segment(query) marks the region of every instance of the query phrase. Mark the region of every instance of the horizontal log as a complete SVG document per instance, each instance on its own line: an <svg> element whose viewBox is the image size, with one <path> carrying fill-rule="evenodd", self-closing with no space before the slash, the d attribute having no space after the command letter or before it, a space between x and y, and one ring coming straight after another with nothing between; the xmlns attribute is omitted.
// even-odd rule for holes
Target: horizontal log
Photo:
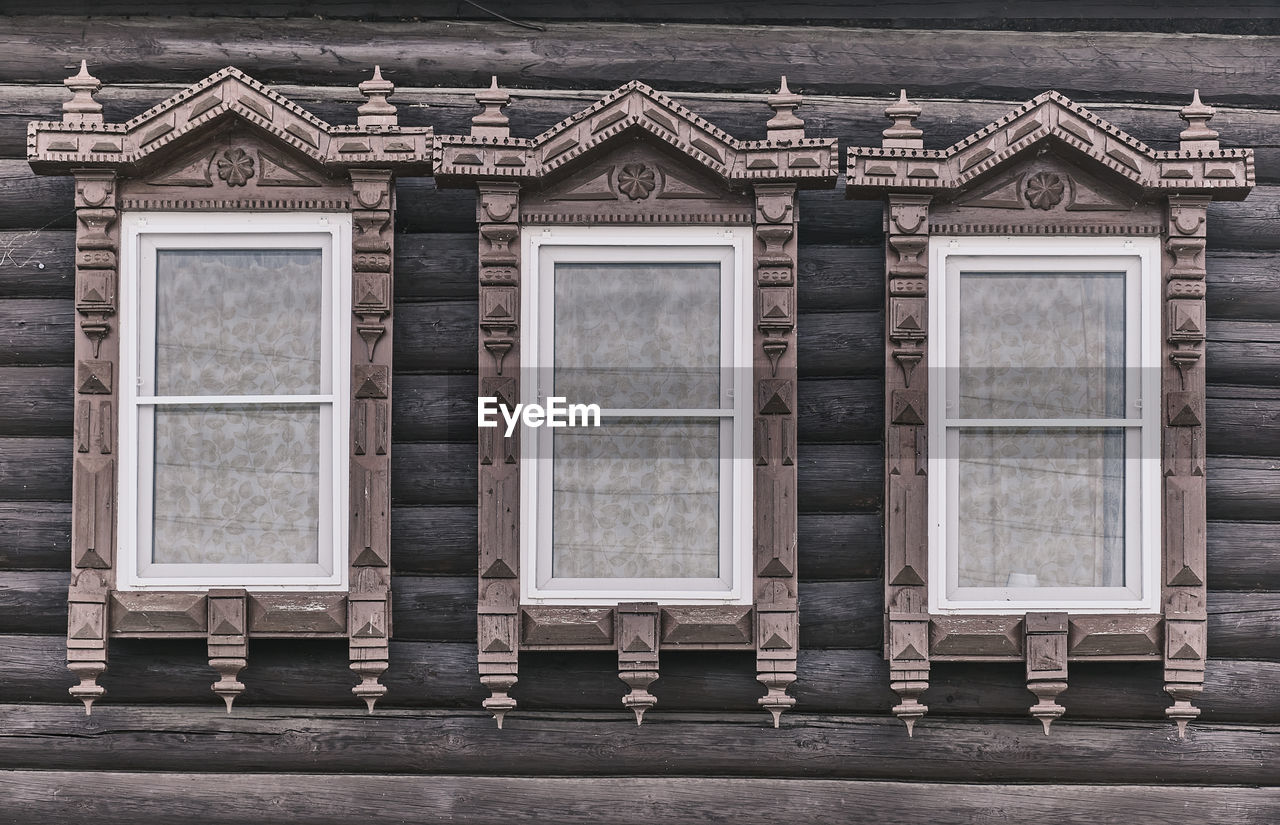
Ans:
<svg viewBox="0 0 1280 825"><path fill-rule="evenodd" d="M61 502L71 500L72 438L9 438L0 442L0 501Z"/></svg>
<svg viewBox="0 0 1280 825"><path fill-rule="evenodd" d="M49 367L0 367L0 438L19 436L67 436L72 431L72 413L74 393L74 371L69 362L67 366Z"/></svg>
<svg viewBox="0 0 1280 825"><path fill-rule="evenodd" d="M1216 590L1280 590L1280 584L1277 580L1276 537L1280 527L1270 522L1243 522L1209 521L1207 525L1207 570L1208 580Z"/></svg>
<svg viewBox="0 0 1280 825"><path fill-rule="evenodd" d="M878 579L847 582L800 582L800 643L803 648L878 649L882 643L883 608L882 581ZM476 580L472 577L455 577L397 575L393 580L395 638L402 640L451 642L475 641ZM1231 591L1209 591L1209 648L1211 657L1255 659L1280 659L1280 592L1254 593ZM70 574L64 572L0 572L0 627L11 633L30 634L65 634L66 594Z"/></svg>
<svg viewBox="0 0 1280 825"><path fill-rule="evenodd" d="M1141 89L1141 100L1184 103L1188 89L1198 85L1207 100L1276 109L1268 63L1274 47L1267 38L1212 38L1141 32L1044 32L990 31L977 38L963 31L872 29L806 26L755 26L671 24L660 27L598 22L561 22L532 38L525 29L482 21L345 22L341 25L314 19L264 20L225 18L218 23L218 48L209 48L201 23L183 18L149 19L101 18L87 29L76 16L35 16L6 20L0 34L10 45L0 57L0 79L59 83L67 73L68 58L50 59L50 50L87 57L96 74L111 83L164 81L191 83L230 63L266 81L355 85L378 63L393 77L425 86L477 87L495 73L512 85L543 88L616 87L640 75L657 87L673 90L731 89L757 92L775 88L778 76L804 66L802 87L825 94L882 95L908 75L916 92L934 97L1019 99L1031 89L1055 88L1070 96L1114 100Z"/></svg>
<svg viewBox="0 0 1280 825"><path fill-rule="evenodd" d="M856 804L858 815L872 821L942 825L986 821L993 811L1015 811L1033 821L1074 822L1137 821L1136 817L1153 817L1155 821L1197 821L1228 825L1268 825L1280 812L1280 790L1269 788L1148 787L1139 785L1096 786L987 784L967 786L879 781L628 777L607 779L476 776L360 776L176 773L128 773L114 767L108 772L88 777L74 770L58 772L22 771L0 773L0 789L13 803L12 811L26 821L76 821L91 805L103 805L104 813L93 818L104 825L176 818L198 819L210 825L238 825L269 809L273 821L287 825L365 819L375 805L379 818L428 823L536 823L551 820L569 825L598 823L600 811L607 810L611 824L664 825L721 819L727 816L745 824L777 822L778 813L818 820Z"/></svg>
<svg viewBox="0 0 1280 825"><path fill-rule="evenodd" d="M290 706L351 707L354 675L349 671L346 644L336 640L296 641L254 639L242 679L247 688L237 707ZM207 648L201 640L115 640L110 645L108 670L101 680L108 693L100 707L136 704L220 705L210 689ZM487 693L478 681L475 642L440 643L392 640L388 669L380 680L389 689L379 708L477 708ZM801 649L793 692L800 713L889 714L896 700L889 688L889 670L879 650ZM664 653L660 654L660 679L653 687L662 712L751 711L762 692L751 653ZM522 655L516 697L522 710L618 710L623 687L617 679L617 656L605 653L540 653ZM1158 663L1071 663L1063 700L1071 720L1163 720L1168 701ZM931 719L954 716L1023 719L1032 700L1025 685L1025 668L1017 663L935 663L925 698ZM1196 703L1203 711L1200 722L1280 723L1280 703L1274 702L1280 662L1210 657L1206 664L1205 690ZM73 703L65 690L76 681L65 666L65 644L61 636L0 636L0 703Z"/></svg>
<svg viewBox="0 0 1280 825"><path fill-rule="evenodd" d="M70 540L71 510L69 501L54 502L25 501L21 502L0 501L0 570L60 570L68 567L70 556Z"/></svg>
<svg viewBox="0 0 1280 825"><path fill-rule="evenodd" d="M388 710L369 716L362 709L315 711L240 707L229 716L213 707L104 707L88 718L75 706L0 706L0 767L36 770L190 770L361 773L577 776L713 776L865 778L930 777L943 781L973 782L995 775L1012 782L1129 782L1160 785L1185 784L1271 785L1280 770L1274 727L1193 724L1187 741L1179 741L1170 723L1073 723L1064 718L1048 738L1034 721L926 720L910 742L900 722L890 717L831 717L789 713L781 730L766 729L760 714L662 715L659 709L643 728L620 709L609 713L513 713L501 732L487 712ZM591 747L565 747L566 736Z"/></svg>
<svg viewBox="0 0 1280 825"><path fill-rule="evenodd" d="M783 4L768 2L701 2L694 4L638 4L615 0L596 0L589 5L563 0L491 0L483 9L449 0L270 0L225 2L213 7L196 0L154 0L143 6L118 1L88 3L83 0L50 0L37 6L16 6L11 14L86 14L143 17L195 16L200 17L242 16L255 18L310 17L329 19L380 19L415 18L493 21L497 12L531 23L590 20L639 22L806 23L865 24L869 21L900 28L905 21L949 21L951 28L984 30L1009 26L1014 20L1022 30L1128 30L1140 11L1145 25L1157 30L1207 32L1238 33L1231 23L1248 25L1247 31L1258 34L1268 30L1266 23L1277 19L1277 8L1261 0L1211 7L1192 0L1173 0L1153 6L1122 9L1101 0L1023 0L1014 7L996 0L971 1L935 0L889 7L876 0L812 0Z"/></svg>
<svg viewBox="0 0 1280 825"><path fill-rule="evenodd" d="M24 299L0 301L0 366L70 366L73 362L73 353L75 329L75 314L72 299Z"/></svg>

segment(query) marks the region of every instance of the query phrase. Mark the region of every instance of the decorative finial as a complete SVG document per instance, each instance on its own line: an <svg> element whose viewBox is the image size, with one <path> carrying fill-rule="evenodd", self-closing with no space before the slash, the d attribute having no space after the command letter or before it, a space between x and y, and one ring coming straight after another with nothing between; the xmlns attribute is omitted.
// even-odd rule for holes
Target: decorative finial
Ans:
<svg viewBox="0 0 1280 825"><path fill-rule="evenodd" d="M387 99L395 90L394 84L382 77L379 66L375 66L373 77L359 84L358 89L368 100L358 108L358 126L397 126L396 107L388 103Z"/></svg>
<svg viewBox="0 0 1280 825"><path fill-rule="evenodd" d="M884 109L885 116L893 121L893 125L883 131L882 146L886 148L923 148L922 131L914 126L914 122L921 114L921 107L909 100L905 89L901 89L899 100Z"/></svg>
<svg viewBox="0 0 1280 825"><path fill-rule="evenodd" d="M509 119L503 114L502 109L510 103L511 98L510 94L500 89L496 75L492 79L490 87L477 93L475 99L484 109L472 119L471 136L498 138L509 137Z"/></svg>
<svg viewBox="0 0 1280 825"><path fill-rule="evenodd" d="M1197 89L1195 89L1191 103L1180 110L1179 116L1188 124L1188 128L1180 132L1180 147L1181 151L1196 150L1219 150L1218 132L1211 129L1207 125L1216 113L1215 109L1202 103Z"/></svg>
<svg viewBox="0 0 1280 825"><path fill-rule="evenodd" d="M78 74L64 80L64 85L74 93L72 99L63 103L63 123L99 123L103 121L102 106L94 100L94 96L101 87L101 81L89 74L87 70L87 62L82 60Z"/></svg>
<svg viewBox="0 0 1280 825"><path fill-rule="evenodd" d="M796 116L794 111L803 100L802 96L792 93L789 89L786 76L782 75L779 91L768 98L768 104L775 112L775 116L766 123L768 138L772 140L802 140L804 136L804 121Z"/></svg>

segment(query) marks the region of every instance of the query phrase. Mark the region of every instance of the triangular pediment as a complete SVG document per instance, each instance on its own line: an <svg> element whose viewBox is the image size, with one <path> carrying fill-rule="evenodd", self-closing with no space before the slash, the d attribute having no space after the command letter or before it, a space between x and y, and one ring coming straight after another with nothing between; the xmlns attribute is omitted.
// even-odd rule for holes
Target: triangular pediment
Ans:
<svg viewBox="0 0 1280 825"><path fill-rule="evenodd" d="M1010 211L1029 211L1042 214L1062 212L1127 212L1134 208L1142 192L1133 182L1108 175L1094 165L1045 142L1034 149L974 179L952 199L957 207Z"/></svg>
<svg viewBox="0 0 1280 825"><path fill-rule="evenodd" d="M266 177L284 181L300 159L318 165L365 164L373 160L391 165L426 165L431 155L431 129L424 127L403 127L387 122L374 127L330 125L294 102L231 66L186 88L122 124L103 123L100 115L31 124L35 142L28 157L36 171L57 173L72 168L118 168L131 175L139 170L149 174L153 167L185 152L228 125L258 133L278 146L277 156L287 158L283 167L269 166L264 170ZM185 176L199 186L204 174L194 168Z"/></svg>
<svg viewBox="0 0 1280 825"><path fill-rule="evenodd" d="M437 178L451 184L480 178L491 179L539 180L577 173L593 161L639 139L683 160L683 167L699 170L697 176L713 176L725 187L757 181L794 180L808 186L829 186L837 174L836 140L798 137L752 141L740 141L679 103L639 81L632 81L531 139L510 137L502 125L499 134L438 135L435 162ZM593 184L600 195L609 184L602 178ZM503 93L495 88L484 94L501 97ZM667 192L675 194L678 185L673 181ZM593 188L587 186L582 197L589 198ZM494 129L486 115L485 128ZM500 117L492 123L506 123Z"/></svg>
<svg viewBox="0 0 1280 825"><path fill-rule="evenodd" d="M1019 188L1010 182L1012 169L1047 151L1074 164L1099 187L1138 196L1167 190L1219 191L1223 197L1242 197L1254 183L1250 149L1184 149L1160 152L1055 91L1048 91L1019 106L1005 116L942 150L918 148L887 140L882 147L851 147L848 152L848 185L851 196L875 196L886 190L942 193L983 191L991 208L1016 208ZM1089 201L1088 193L1082 193L1076 208L1100 210L1105 204ZM1035 199L1045 202L1056 198L1056 190Z"/></svg>

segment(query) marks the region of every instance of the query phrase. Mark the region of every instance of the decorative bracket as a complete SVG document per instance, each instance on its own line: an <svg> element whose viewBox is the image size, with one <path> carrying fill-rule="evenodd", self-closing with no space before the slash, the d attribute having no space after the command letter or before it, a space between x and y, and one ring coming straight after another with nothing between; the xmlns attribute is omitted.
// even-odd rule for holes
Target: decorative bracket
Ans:
<svg viewBox="0 0 1280 825"><path fill-rule="evenodd" d="M619 678L631 689L623 699L623 705L634 712L637 726L641 725L645 711L654 706L658 701L647 689L658 677L659 607L656 602L618 604L616 614L617 628L615 634L618 646Z"/></svg>

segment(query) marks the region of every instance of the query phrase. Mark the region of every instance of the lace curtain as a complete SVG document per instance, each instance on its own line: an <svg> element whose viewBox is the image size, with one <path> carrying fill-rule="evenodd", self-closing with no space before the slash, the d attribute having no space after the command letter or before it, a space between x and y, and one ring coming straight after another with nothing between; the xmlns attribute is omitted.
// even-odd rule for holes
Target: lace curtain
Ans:
<svg viewBox="0 0 1280 825"><path fill-rule="evenodd" d="M1001 427L955 426L949 429L948 450L958 466L956 541L960 587L1075 587L1124 585L1125 431L1117 427ZM970 419L1123 419L1126 399L1124 273L965 273L960 275L958 369L952 371L949 417Z"/></svg>
<svg viewBox="0 0 1280 825"><path fill-rule="evenodd" d="M215 564L315 563L319 559L321 411L319 404L229 403L166 405L143 409L144 423L149 417L154 441L152 555L154 563ZM155 351L155 391L158 396L318 394L329 391L322 373L323 258L320 250L163 250L157 253Z"/></svg>
<svg viewBox="0 0 1280 825"><path fill-rule="evenodd" d="M604 418L600 428L553 429L552 574L563 578L713 578L719 574L720 460L722 430L732 425L717 418L655 417ZM577 403L596 403L605 409L720 409L721 275L720 264L557 264L554 273L554 393Z"/></svg>

